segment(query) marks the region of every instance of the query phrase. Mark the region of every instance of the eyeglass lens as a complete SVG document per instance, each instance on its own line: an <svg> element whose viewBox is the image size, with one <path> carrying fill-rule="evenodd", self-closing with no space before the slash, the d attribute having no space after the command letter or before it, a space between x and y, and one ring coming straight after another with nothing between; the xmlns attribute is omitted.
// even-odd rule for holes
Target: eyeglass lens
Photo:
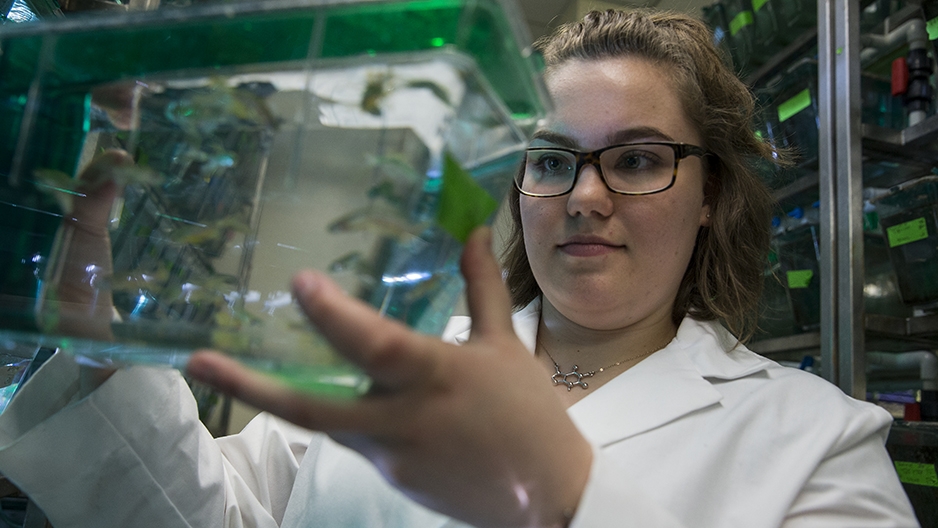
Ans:
<svg viewBox="0 0 938 528"><path fill-rule="evenodd" d="M661 190L671 185L675 168L675 153L671 145L641 144L618 146L604 151L599 155L599 162L605 182L612 190L627 193L646 193ZM527 151L525 169L520 182L521 191L533 194L563 194L573 188L577 174L579 157L584 165L593 161L590 153L577 155L569 151L548 149L537 149Z"/></svg>

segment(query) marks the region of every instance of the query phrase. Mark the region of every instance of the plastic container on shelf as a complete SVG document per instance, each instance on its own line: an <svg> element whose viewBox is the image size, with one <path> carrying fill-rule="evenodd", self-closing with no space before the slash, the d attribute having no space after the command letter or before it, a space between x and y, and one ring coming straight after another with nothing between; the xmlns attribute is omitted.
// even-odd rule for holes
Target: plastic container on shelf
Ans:
<svg viewBox="0 0 938 528"><path fill-rule="evenodd" d="M820 234L817 204L807 209L797 207L788 212L782 220L783 231L776 236L775 245L777 249L780 275L787 292L793 318L797 326L803 330L814 330L820 325Z"/></svg>
<svg viewBox="0 0 938 528"><path fill-rule="evenodd" d="M731 67L736 69L741 62L741 58L737 56L736 50L734 46L724 6L721 2L718 2L702 8L702 17L705 22L713 32L714 38L714 43L723 56L724 61Z"/></svg>
<svg viewBox="0 0 938 528"><path fill-rule="evenodd" d="M784 44L788 44L817 25L817 0L769 0L772 2L780 34L780 39Z"/></svg>
<svg viewBox="0 0 938 528"><path fill-rule="evenodd" d="M881 30L881 25L890 15L903 8L908 3L904 0L874 0L862 3L865 4L860 12L860 34L878 30ZM920 2L926 5L926 10L929 2Z"/></svg>
<svg viewBox="0 0 938 528"><path fill-rule="evenodd" d="M760 302L758 328L755 339L763 339L788 336L798 332L798 328L794 320L786 288L782 281L778 256L775 246L775 236L784 232L780 217L773 217L772 221L773 237L773 248L770 252L764 273L763 290Z"/></svg>
<svg viewBox="0 0 938 528"><path fill-rule="evenodd" d="M760 56L769 57L779 52L787 42L781 32L777 8L784 0L751 0L753 23L752 39L755 53Z"/></svg>
<svg viewBox="0 0 938 528"><path fill-rule="evenodd" d="M774 146L787 148L787 142L782 133L778 117L777 109L769 98L764 93L756 97L756 106L754 112L754 131L757 137L767 141ZM779 189L795 181L801 174L795 167L780 167L773 163L760 159L757 163L757 168L760 178L769 188L774 190Z"/></svg>
<svg viewBox="0 0 938 528"><path fill-rule="evenodd" d="M938 176L930 175L915 179L894 187L873 201L876 207L883 236L898 283L903 302L913 306L931 305L938 301Z"/></svg>
<svg viewBox="0 0 938 528"><path fill-rule="evenodd" d="M876 189L868 188L864 190L864 211L863 222L864 244L864 308L867 313L899 317L908 317L913 315L912 309L903 303L898 287L898 282L890 260L888 246L880 228L878 214L875 206L872 201L878 194Z"/></svg>
<svg viewBox="0 0 938 528"><path fill-rule="evenodd" d="M722 4L725 12L725 16L730 34L731 44L734 51L735 65L738 72L746 72L756 68L765 62L769 58L755 47L755 40L754 36L755 28L751 0L723 0Z"/></svg>
<svg viewBox="0 0 938 528"><path fill-rule="evenodd" d="M907 124L903 102L901 97L893 96L891 92L891 84L890 79L876 76L865 72L861 76L861 121L865 123L887 128L900 129L905 128Z"/></svg>
<svg viewBox="0 0 938 528"><path fill-rule="evenodd" d="M291 299L289 283L294 272L307 267L327 271L350 293L421 332L439 334L463 289L457 263L465 237L474 226L490 221L522 157L529 128L546 115L550 104L535 64L524 51L523 22L499 0L368 1L269 0L264 2L214 3L148 12L111 13L5 26L0 35L0 321L0 336L8 342L60 348L94 362L118 365L141 362L182 366L196 347L215 347L300 387L348 396L368 390L368 378L339 358L309 326ZM87 218L74 212L99 182L84 184L76 178L104 147L120 147L133 154L136 164L109 174L124 188L111 210L98 213L109 225L83 226L109 230L110 246L91 256L70 243ZM92 293L76 302L68 289L81 284Z"/></svg>
<svg viewBox="0 0 938 528"><path fill-rule="evenodd" d="M818 157L818 131L817 62L812 59L801 59L793 64L780 75L770 81L763 91L763 96L771 101L771 107L775 109L774 118L778 124L777 143L780 147L792 150L797 155L797 164L801 167L816 168Z"/></svg>
<svg viewBox="0 0 938 528"><path fill-rule="evenodd" d="M797 207L790 211L777 229L774 243L778 256L780 278L786 288L793 318L797 327L803 330L815 330L820 324L820 240L819 203L815 202L808 208ZM912 316L912 310L901 301L897 278L890 263L887 245L879 229L876 213L869 203L864 216L864 284L863 293L865 310L870 313L899 317Z"/></svg>
<svg viewBox="0 0 938 528"><path fill-rule="evenodd" d="M785 71L769 80L756 91L767 115L762 116L766 127L773 126L778 130L773 135L773 141L781 147L790 149L796 153L798 166L807 169L817 169L819 129L817 61L812 58L803 58L791 64ZM861 116L864 123L893 128L903 128L905 121L901 99L892 96L889 81L863 72L861 78ZM774 115L768 115L770 108L774 108Z"/></svg>

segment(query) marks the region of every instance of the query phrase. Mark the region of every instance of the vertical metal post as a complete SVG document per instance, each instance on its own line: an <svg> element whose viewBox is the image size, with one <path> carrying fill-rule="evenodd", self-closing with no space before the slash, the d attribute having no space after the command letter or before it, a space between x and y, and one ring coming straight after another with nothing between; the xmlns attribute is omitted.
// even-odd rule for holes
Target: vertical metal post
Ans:
<svg viewBox="0 0 938 528"><path fill-rule="evenodd" d="M833 59L835 52L833 2L821 0L817 2L818 12L818 73L819 151L820 251L820 330L821 370L824 377L832 383L839 386L839 354L836 321L837 306L836 285L836 266L835 191L836 149L835 141L837 134L834 108L835 94Z"/></svg>
<svg viewBox="0 0 938 528"><path fill-rule="evenodd" d="M860 77L859 0L837 0L835 14L835 53L834 57L835 85L838 96L835 100L835 113L837 125L836 150L836 197L837 257L836 261L838 285L837 335L839 354L839 385L844 392L859 399L865 399L866 393L863 285L864 274L862 216L861 112Z"/></svg>
<svg viewBox="0 0 938 528"><path fill-rule="evenodd" d="M866 393L863 288L862 179L859 41L859 4L857 0L818 1L819 105L820 116L819 177L821 208L821 335L822 367L827 378L848 394L863 400Z"/></svg>

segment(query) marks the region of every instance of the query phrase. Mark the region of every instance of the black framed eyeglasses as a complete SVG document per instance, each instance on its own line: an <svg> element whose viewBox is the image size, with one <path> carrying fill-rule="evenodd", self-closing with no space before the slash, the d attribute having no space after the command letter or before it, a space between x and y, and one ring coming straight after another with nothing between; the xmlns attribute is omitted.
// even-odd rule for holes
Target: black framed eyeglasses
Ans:
<svg viewBox="0 0 938 528"><path fill-rule="evenodd" d="M676 179L679 161L690 156L704 157L711 154L707 150L693 145L671 142L645 142L613 145L590 152L584 152L558 147L531 147L526 150L524 168L515 175L515 185L522 194L534 197L555 197L572 192L584 164L596 167L607 188L614 193L626 195L646 195L664 191L672 187Z"/></svg>

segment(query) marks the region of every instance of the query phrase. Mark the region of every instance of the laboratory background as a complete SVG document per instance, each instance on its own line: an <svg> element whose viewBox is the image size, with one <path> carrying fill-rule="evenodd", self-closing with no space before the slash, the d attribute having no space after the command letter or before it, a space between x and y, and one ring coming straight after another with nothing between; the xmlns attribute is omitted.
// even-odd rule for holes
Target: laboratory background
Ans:
<svg viewBox="0 0 938 528"><path fill-rule="evenodd" d="M570 0L281 1L264 4L210 0L0 0L0 297L0 412L48 355L61 348L100 364L159 364L180 368L196 346L220 347L299 386L353 397L367 390L368 379L333 356L291 304L288 278L301 267L327 269L349 291L420 331L439 334L450 313L466 313L458 269L460 244L473 226L493 221L497 246L508 212L500 205L531 130L551 109L528 45L535 39L593 9L649 7L687 12L707 22L721 51L758 99L753 133L794 154L792 167L763 166L761 174L777 202L758 333L747 346L768 358L822 376L851 396L879 404L896 418L886 446L923 527L938 527L938 124L936 93L938 0L654 0L647 2ZM67 241L57 225L73 206L77 169L106 148L127 148L139 162L120 176L126 189L109 214L115 273L95 275L113 295L116 344L67 332L68 310L55 294ZM215 436L237 432L258 412L193 381L201 419ZM41 510L0 477L0 528L47 526ZM375 37L388 25L399 25L397 41ZM307 166L317 166L316 182L304 177ZM296 349L317 350L313 357L295 357ZM295 35L264 47L271 35ZM312 222L324 228L310 235Z"/></svg>

